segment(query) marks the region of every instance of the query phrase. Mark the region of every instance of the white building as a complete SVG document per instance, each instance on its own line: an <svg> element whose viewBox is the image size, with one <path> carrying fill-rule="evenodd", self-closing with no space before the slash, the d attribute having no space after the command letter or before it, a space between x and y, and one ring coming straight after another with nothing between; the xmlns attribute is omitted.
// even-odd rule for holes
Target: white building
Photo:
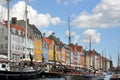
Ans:
<svg viewBox="0 0 120 80"><path fill-rule="evenodd" d="M27 41L25 41L26 37L25 39L25 29L21 26L13 23L12 25L11 23L11 27L10 31L11 29L10 39L11 37L10 42L10 60L15 61L17 61L21 59L25 58L26 55L26 59L30 59L29 57L29 53L33 55L34 53L33 54L34 50L33 52L34 44L32 43L34 43L32 39L28 36ZM2 23L0 23L0 34L1 32L0 37L0 55L5 55L7 58L8 53L7 55L8 45L8 33L7 35L8 30L7 25L5 25L8 24L4 22L5 24ZM25 51L25 47L27 48L26 53ZM26 42L26 46L25 44Z"/></svg>
<svg viewBox="0 0 120 80"><path fill-rule="evenodd" d="M7 27L5 27L2 23L1 21L0 23L0 55L5 55L3 56L7 57L7 53L8 45L8 35L7 37L8 34Z"/></svg>

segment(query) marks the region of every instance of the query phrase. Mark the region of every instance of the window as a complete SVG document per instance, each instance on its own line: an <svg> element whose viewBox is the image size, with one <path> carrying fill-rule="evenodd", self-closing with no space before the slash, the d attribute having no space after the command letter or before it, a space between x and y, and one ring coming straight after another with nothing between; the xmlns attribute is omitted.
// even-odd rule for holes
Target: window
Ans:
<svg viewBox="0 0 120 80"><path fill-rule="evenodd" d="M8 40L8 37L6 35L5 40Z"/></svg>
<svg viewBox="0 0 120 80"><path fill-rule="evenodd" d="M2 43L0 47L1 47L2 50L3 48L3 44Z"/></svg>
<svg viewBox="0 0 120 80"><path fill-rule="evenodd" d="M8 44L5 44L5 49L9 48L8 47Z"/></svg>
<svg viewBox="0 0 120 80"><path fill-rule="evenodd" d="M14 50L14 45L12 45L12 50Z"/></svg>
<svg viewBox="0 0 120 80"><path fill-rule="evenodd" d="M2 68L6 68L6 65L4 64L2 64Z"/></svg>
<svg viewBox="0 0 120 80"><path fill-rule="evenodd" d="M21 35L21 31L19 29L18 31L18 35Z"/></svg>
<svg viewBox="0 0 120 80"><path fill-rule="evenodd" d="M15 28L12 28L13 33L15 34L16 31Z"/></svg>
<svg viewBox="0 0 120 80"><path fill-rule="evenodd" d="M2 30L3 31L4 31L3 27Z"/></svg>

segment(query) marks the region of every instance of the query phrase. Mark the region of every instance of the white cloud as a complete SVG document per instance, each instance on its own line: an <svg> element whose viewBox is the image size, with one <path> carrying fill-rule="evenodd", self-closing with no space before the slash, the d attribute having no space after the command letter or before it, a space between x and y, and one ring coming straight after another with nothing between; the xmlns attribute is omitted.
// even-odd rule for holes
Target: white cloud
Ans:
<svg viewBox="0 0 120 80"><path fill-rule="evenodd" d="M100 32L97 32L97 31L93 29L89 29L83 32L83 40L82 41L86 43L89 43L90 41L90 36L91 38L91 42L94 43L98 43L96 44L100 43Z"/></svg>
<svg viewBox="0 0 120 80"><path fill-rule="evenodd" d="M60 4L66 5L73 4L77 4L83 1L84 0L56 0L57 3Z"/></svg>
<svg viewBox="0 0 120 80"><path fill-rule="evenodd" d="M0 5L2 5L7 1L4 0L0 0Z"/></svg>
<svg viewBox="0 0 120 80"><path fill-rule="evenodd" d="M75 33L77 32L71 32L71 37L73 40L72 44L73 43L78 43L78 41L80 37L80 36ZM69 35L69 33L68 29L65 33L65 34L68 38Z"/></svg>
<svg viewBox="0 0 120 80"><path fill-rule="evenodd" d="M61 2L61 0L56 0L56 1L59 5Z"/></svg>
<svg viewBox="0 0 120 80"><path fill-rule="evenodd" d="M80 14L72 23L75 27L82 28L92 28L90 27L94 28L101 27L105 28L106 27L113 27L117 26L116 27L120 26L120 0L115 0L117 1L111 0L101 0L101 4L100 2L93 10L93 12L94 13L90 14L86 12L85 11Z"/></svg>
<svg viewBox="0 0 120 80"><path fill-rule="evenodd" d="M50 24L55 25L60 24L62 22L59 17L53 17L48 13L45 14L39 13L29 5L27 6L28 8L28 16L30 24L33 24L37 26L38 27L48 27ZM25 17L25 2L21 1L20 1L14 5L11 10L11 15L9 16L14 17L12 16L17 17L18 20L24 19ZM5 20L6 18L7 20L7 16L3 16ZM0 9L0 14L2 12Z"/></svg>

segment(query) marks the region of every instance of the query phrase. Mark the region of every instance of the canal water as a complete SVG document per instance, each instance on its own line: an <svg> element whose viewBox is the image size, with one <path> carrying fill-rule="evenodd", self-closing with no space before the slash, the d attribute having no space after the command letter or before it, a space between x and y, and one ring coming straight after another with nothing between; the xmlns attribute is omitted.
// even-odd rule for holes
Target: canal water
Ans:
<svg viewBox="0 0 120 80"><path fill-rule="evenodd" d="M42 78L37 80L92 80L90 78L86 78L77 76L64 76L64 78Z"/></svg>
<svg viewBox="0 0 120 80"><path fill-rule="evenodd" d="M37 79L40 80L66 80L63 78L45 78L43 79Z"/></svg>

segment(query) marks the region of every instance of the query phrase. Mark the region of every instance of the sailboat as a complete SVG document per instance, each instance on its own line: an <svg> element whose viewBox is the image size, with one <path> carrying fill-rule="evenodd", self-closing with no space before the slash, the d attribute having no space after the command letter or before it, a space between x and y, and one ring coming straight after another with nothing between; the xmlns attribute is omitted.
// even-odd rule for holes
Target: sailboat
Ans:
<svg viewBox="0 0 120 80"><path fill-rule="evenodd" d="M33 79L37 79L41 76L40 75L43 71L44 66L40 66L40 68L39 69L35 69L35 65L33 63L33 59L30 53L29 52L30 60L30 65L28 66L23 62L17 62L19 61L14 62L11 60L10 55L10 46L11 48L10 43L10 38L11 40L10 33L10 28L11 26L9 16L10 16L9 13L9 8L10 0L5 0L7 1L8 9L8 19L6 27L9 29L7 29L8 31L8 50L6 60L5 58L0 60L0 66L4 67L2 68L0 68L0 79L3 80L12 80L17 79L24 80ZM13 64L11 63L15 63L19 66L17 66ZM26 33L25 37L27 37L27 30ZM25 12L26 12L27 15L27 13L27 8ZM14 70L12 69L11 68L11 67L15 69ZM26 22L27 20L27 16L26 17ZM27 29L27 25L26 26L26 31ZM27 22L25 23L27 24ZM26 43L26 40L25 41Z"/></svg>

